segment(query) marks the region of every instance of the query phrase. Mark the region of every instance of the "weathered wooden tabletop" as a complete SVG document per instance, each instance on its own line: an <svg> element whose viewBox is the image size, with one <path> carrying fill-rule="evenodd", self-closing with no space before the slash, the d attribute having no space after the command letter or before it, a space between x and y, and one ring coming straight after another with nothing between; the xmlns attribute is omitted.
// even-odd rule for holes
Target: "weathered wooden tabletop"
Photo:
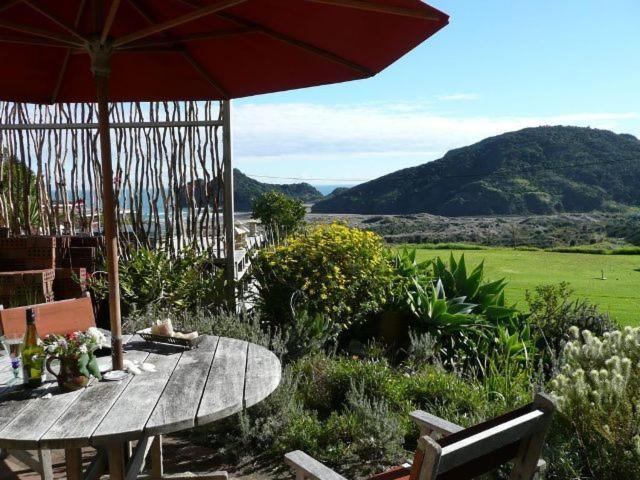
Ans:
<svg viewBox="0 0 640 480"><path fill-rule="evenodd" d="M0 396L0 448L13 449L66 449L101 445L180 431L207 424L231 415L264 399L278 386L281 374L280 362L272 352L258 345L230 338L206 336L197 349L191 350L145 343L139 337L125 338L125 359L153 364L157 371L128 376L120 382L93 381L89 387L76 392L60 393L54 380L35 390L7 389ZM7 357L1 357L0 383L11 375ZM49 393L53 395L49 398L41 398Z"/></svg>

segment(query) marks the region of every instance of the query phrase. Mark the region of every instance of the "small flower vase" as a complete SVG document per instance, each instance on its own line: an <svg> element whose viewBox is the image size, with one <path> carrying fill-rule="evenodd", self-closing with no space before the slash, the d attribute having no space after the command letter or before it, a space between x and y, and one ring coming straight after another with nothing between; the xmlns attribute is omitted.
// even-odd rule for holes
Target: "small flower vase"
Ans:
<svg viewBox="0 0 640 480"><path fill-rule="evenodd" d="M46 366L47 371L56 377L60 389L65 392L72 392L86 387L89 381L89 377L80 372L79 362L79 358L75 356L65 356L63 357L51 356L47 359ZM55 373L52 369L51 366L52 361L57 359L60 362L59 367L59 372Z"/></svg>

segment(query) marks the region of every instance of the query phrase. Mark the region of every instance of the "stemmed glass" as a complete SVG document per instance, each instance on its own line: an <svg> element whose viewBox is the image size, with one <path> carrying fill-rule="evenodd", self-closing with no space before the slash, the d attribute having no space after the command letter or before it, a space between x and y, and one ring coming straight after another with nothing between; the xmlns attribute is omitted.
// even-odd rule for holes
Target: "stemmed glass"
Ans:
<svg viewBox="0 0 640 480"><path fill-rule="evenodd" d="M23 335L16 333L8 334L3 337L0 337L4 346L5 351L8 353L13 375L13 379L7 384L12 385L20 382L21 358L21 352L23 341Z"/></svg>

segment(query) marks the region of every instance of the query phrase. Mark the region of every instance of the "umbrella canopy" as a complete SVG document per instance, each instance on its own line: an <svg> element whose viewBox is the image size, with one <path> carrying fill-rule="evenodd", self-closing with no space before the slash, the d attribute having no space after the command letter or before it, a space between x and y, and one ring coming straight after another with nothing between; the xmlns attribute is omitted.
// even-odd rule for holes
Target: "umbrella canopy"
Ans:
<svg viewBox="0 0 640 480"><path fill-rule="evenodd" d="M4 100L45 103L62 102L94 102L96 98L87 46L102 39L112 46L110 85L109 101L147 101L225 99L364 78L376 74L447 24L448 16L417 0L169 0L159 1L139 0L107 1L75 0L5 0L0 5L0 61L8 73L0 77L0 98Z"/></svg>
<svg viewBox="0 0 640 480"><path fill-rule="evenodd" d="M109 295L115 369L122 368L117 238L110 145L108 101L224 100L252 95L365 78L375 75L447 24L449 16L418 0L11 0L0 0L0 63L4 68L0 81L0 100L39 103L74 102L98 102L103 184L103 208L110 289Z"/></svg>

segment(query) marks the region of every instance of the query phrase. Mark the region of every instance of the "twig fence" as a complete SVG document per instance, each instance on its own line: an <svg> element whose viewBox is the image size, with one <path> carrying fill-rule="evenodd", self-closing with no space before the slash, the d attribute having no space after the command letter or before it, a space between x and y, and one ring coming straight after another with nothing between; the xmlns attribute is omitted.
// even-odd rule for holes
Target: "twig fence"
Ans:
<svg viewBox="0 0 640 480"><path fill-rule="evenodd" d="M230 124L223 114L229 111L222 102L162 102L158 103L118 103L111 106L112 144L119 230L124 242L164 248L174 255L186 246L200 250L212 248L220 258L224 251L224 238L222 209L225 190L225 151L230 158L230 146L225 147L225 128ZM92 104L63 104L46 106L0 102L0 224L14 234L60 235L97 234L102 231L100 165L96 107Z"/></svg>

